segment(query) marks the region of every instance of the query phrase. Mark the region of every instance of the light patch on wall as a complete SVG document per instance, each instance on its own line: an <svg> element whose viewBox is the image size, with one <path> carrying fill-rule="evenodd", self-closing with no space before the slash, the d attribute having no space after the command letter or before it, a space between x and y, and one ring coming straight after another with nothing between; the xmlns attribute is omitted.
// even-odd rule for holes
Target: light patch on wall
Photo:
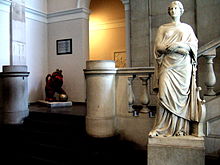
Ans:
<svg viewBox="0 0 220 165"><path fill-rule="evenodd" d="M114 60L114 56L113 52L115 52L119 50L125 50L125 24L124 7L120 0L103 1L97 0L91 0L90 6L90 10L91 12L89 18L89 59L92 60Z"/></svg>
<svg viewBox="0 0 220 165"><path fill-rule="evenodd" d="M98 19L93 19L91 20L90 21L89 26L89 30L92 31L101 30L105 30L114 28L118 28L125 27L125 20L123 19L108 21L102 21Z"/></svg>
<svg viewBox="0 0 220 165"><path fill-rule="evenodd" d="M124 19L105 21L103 21L97 17L89 17L91 18L89 24L89 32L90 54L90 60L114 60L114 58L112 55L112 51L118 50L119 49L124 50L124 46L121 47L121 43L124 43L124 38L116 34L121 33L122 28L124 32L125 25L125 21Z"/></svg>

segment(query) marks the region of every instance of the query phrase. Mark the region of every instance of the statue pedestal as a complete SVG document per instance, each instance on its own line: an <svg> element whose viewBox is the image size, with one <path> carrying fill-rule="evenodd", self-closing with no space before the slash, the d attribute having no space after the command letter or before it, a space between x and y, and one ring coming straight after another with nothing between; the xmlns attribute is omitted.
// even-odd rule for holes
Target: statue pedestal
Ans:
<svg viewBox="0 0 220 165"><path fill-rule="evenodd" d="M72 102L71 101L59 102L50 102L43 100L39 100L38 102L42 104L47 106L48 107L52 108L63 107L68 107L72 106Z"/></svg>
<svg viewBox="0 0 220 165"><path fill-rule="evenodd" d="M204 138L202 137L188 136L184 136L182 137L160 137L148 138L148 165L205 165L205 155Z"/></svg>

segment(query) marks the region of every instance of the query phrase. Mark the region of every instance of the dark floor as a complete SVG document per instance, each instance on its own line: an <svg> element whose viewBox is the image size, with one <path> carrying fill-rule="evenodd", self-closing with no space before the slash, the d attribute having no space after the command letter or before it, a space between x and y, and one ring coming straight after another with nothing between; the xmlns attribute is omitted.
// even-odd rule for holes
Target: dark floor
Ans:
<svg viewBox="0 0 220 165"><path fill-rule="evenodd" d="M94 138L87 135L85 129L85 121L86 105L77 103L71 107L65 108L51 108L37 104L31 104L29 108L30 112L29 116L25 119L23 124L14 126L8 125L1 126L0 128L2 135L0 138L0 149L5 152L0 155L0 159L5 161L4 165L18 163L31 165L35 164L58 165L81 165L88 164L103 165L121 164L132 165L136 164L143 165L147 165L147 156L146 151L141 150L133 143L126 141L122 141L119 136L116 136L108 138Z"/></svg>
<svg viewBox="0 0 220 165"><path fill-rule="evenodd" d="M86 105L81 103L74 103L72 107L56 108L50 108L41 104L32 104L29 106L30 114L24 121L23 125L17 125L13 126L9 125L0 126L1 133L0 140L0 150L2 151L0 155L0 161L4 160L5 162L0 164L7 165L15 164L42 165L42 164L49 165L82 165L86 164L105 165L121 164L130 165L147 165L147 153L145 150L141 150L136 144L128 141L122 141L119 136L108 138L93 138L87 135L85 129L85 123ZM219 159L210 156L206 156L206 165L219 165Z"/></svg>

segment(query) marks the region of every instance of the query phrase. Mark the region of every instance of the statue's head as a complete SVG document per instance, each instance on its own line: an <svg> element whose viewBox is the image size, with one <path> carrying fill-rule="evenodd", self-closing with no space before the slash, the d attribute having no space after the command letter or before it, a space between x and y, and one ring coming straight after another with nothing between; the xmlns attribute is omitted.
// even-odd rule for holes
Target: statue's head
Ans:
<svg viewBox="0 0 220 165"><path fill-rule="evenodd" d="M168 7L168 13L171 17L176 16L180 16L184 13L184 9L182 3L179 1L173 1L173 3L172 1Z"/></svg>

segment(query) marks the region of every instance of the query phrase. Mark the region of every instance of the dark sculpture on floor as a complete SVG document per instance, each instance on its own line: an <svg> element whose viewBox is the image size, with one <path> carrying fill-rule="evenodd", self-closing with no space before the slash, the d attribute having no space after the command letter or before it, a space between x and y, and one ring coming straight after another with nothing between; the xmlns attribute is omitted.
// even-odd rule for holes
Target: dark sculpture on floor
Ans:
<svg viewBox="0 0 220 165"><path fill-rule="evenodd" d="M56 71L51 74L53 75L49 74L46 77L46 84L45 88L46 98L45 100L50 102L57 101L57 100L55 96L54 98L55 93L58 93L59 95L59 99L58 101L67 101L68 98L66 93L62 87L63 83L63 79L62 70L57 69Z"/></svg>

